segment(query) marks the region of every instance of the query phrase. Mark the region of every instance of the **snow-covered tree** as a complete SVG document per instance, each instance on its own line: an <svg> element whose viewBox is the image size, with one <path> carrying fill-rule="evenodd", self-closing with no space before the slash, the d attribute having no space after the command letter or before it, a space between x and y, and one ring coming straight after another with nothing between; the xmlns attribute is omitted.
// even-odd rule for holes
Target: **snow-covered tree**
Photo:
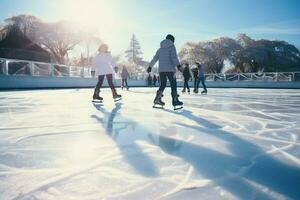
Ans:
<svg viewBox="0 0 300 200"><path fill-rule="evenodd" d="M133 34L132 38L131 38L129 47L128 48L125 52L125 55L128 59L128 61L138 65L142 60L141 54L142 56L142 54L140 45L134 34Z"/></svg>

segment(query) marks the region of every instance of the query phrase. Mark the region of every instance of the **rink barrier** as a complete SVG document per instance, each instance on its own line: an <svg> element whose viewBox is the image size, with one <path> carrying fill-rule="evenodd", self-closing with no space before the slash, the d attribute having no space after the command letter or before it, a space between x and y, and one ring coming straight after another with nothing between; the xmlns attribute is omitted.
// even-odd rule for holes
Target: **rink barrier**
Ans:
<svg viewBox="0 0 300 200"><path fill-rule="evenodd" d="M84 67L58 64L54 63L48 63L23 60L0 58L0 89L29 89L52 88L79 88L94 87L97 81L96 78L91 77L91 67ZM265 72L261 73L230 73L210 74L206 74L206 82L208 87L213 87L218 88L222 87L243 88L300 88L300 72ZM144 76L139 80L128 80L129 85L133 87L143 87L148 86ZM116 76L115 82L116 86L121 86L121 80ZM179 87L183 86L182 80L178 79L177 82ZM107 82L104 82L104 87L108 86ZM190 81L190 86L193 86L193 81Z"/></svg>

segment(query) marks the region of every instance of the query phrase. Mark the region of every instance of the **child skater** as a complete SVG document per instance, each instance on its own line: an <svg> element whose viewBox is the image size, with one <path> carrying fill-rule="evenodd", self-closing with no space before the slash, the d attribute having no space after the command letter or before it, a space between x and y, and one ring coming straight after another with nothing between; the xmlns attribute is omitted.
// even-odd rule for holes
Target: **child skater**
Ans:
<svg viewBox="0 0 300 200"><path fill-rule="evenodd" d="M125 86L128 91L129 89L129 88L127 80L129 77L129 73L125 65L124 64L122 70L121 74L122 82L122 87L121 85L122 91Z"/></svg>
<svg viewBox="0 0 300 200"><path fill-rule="evenodd" d="M117 94L116 90L113 83L113 76L114 70L113 70L116 65L116 64L108 50L108 46L106 44L102 44L98 49L98 53L93 60L92 65L92 72L91 70L92 77L97 76L98 76L98 82L95 88L93 96L93 101L98 101L102 102L103 98L99 96L100 90L102 86L105 76L106 76L107 81L111 89L114 100L117 101L121 99L121 95Z"/></svg>
<svg viewBox="0 0 300 200"><path fill-rule="evenodd" d="M186 92L186 88L187 88L187 92L190 93L190 89L188 83L191 77L189 65L190 64L186 63L184 68L183 71L184 85L184 89L183 87L182 93L185 93Z"/></svg>

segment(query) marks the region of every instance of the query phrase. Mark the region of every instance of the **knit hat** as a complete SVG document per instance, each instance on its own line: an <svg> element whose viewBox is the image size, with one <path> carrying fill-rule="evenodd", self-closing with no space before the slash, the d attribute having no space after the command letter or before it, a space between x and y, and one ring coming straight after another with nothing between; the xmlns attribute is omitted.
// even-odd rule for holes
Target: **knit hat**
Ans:
<svg viewBox="0 0 300 200"><path fill-rule="evenodd" d="M173 42L175 42L175 37L173 35L169 34L166 36L166 39L168 39L172 41Z"/></svg>

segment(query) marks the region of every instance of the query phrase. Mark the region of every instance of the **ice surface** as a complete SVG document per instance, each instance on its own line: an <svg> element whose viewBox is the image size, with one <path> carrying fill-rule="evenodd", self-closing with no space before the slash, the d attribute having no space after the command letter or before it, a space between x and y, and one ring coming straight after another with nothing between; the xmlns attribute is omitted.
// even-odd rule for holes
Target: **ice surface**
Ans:
<svg viewBox="0 0 300 200"><path fill-rule="evenodd" d="M21 200L34 199L145 199L295 199L300 199L300 143L299 139L300 123L300 90L229 89L210 89L208 95L181 94L180 98L185 104L184 111L174 112L171 105L170 90L165 91L166 110L152 109L152 102L156 88L136 88L129 91L119 91L123 96L122 102L114 103L108 89L103 89L104 105L96 105L91 102L92 89L13 91L0 93L0 200L15 199Z"/></svg>

